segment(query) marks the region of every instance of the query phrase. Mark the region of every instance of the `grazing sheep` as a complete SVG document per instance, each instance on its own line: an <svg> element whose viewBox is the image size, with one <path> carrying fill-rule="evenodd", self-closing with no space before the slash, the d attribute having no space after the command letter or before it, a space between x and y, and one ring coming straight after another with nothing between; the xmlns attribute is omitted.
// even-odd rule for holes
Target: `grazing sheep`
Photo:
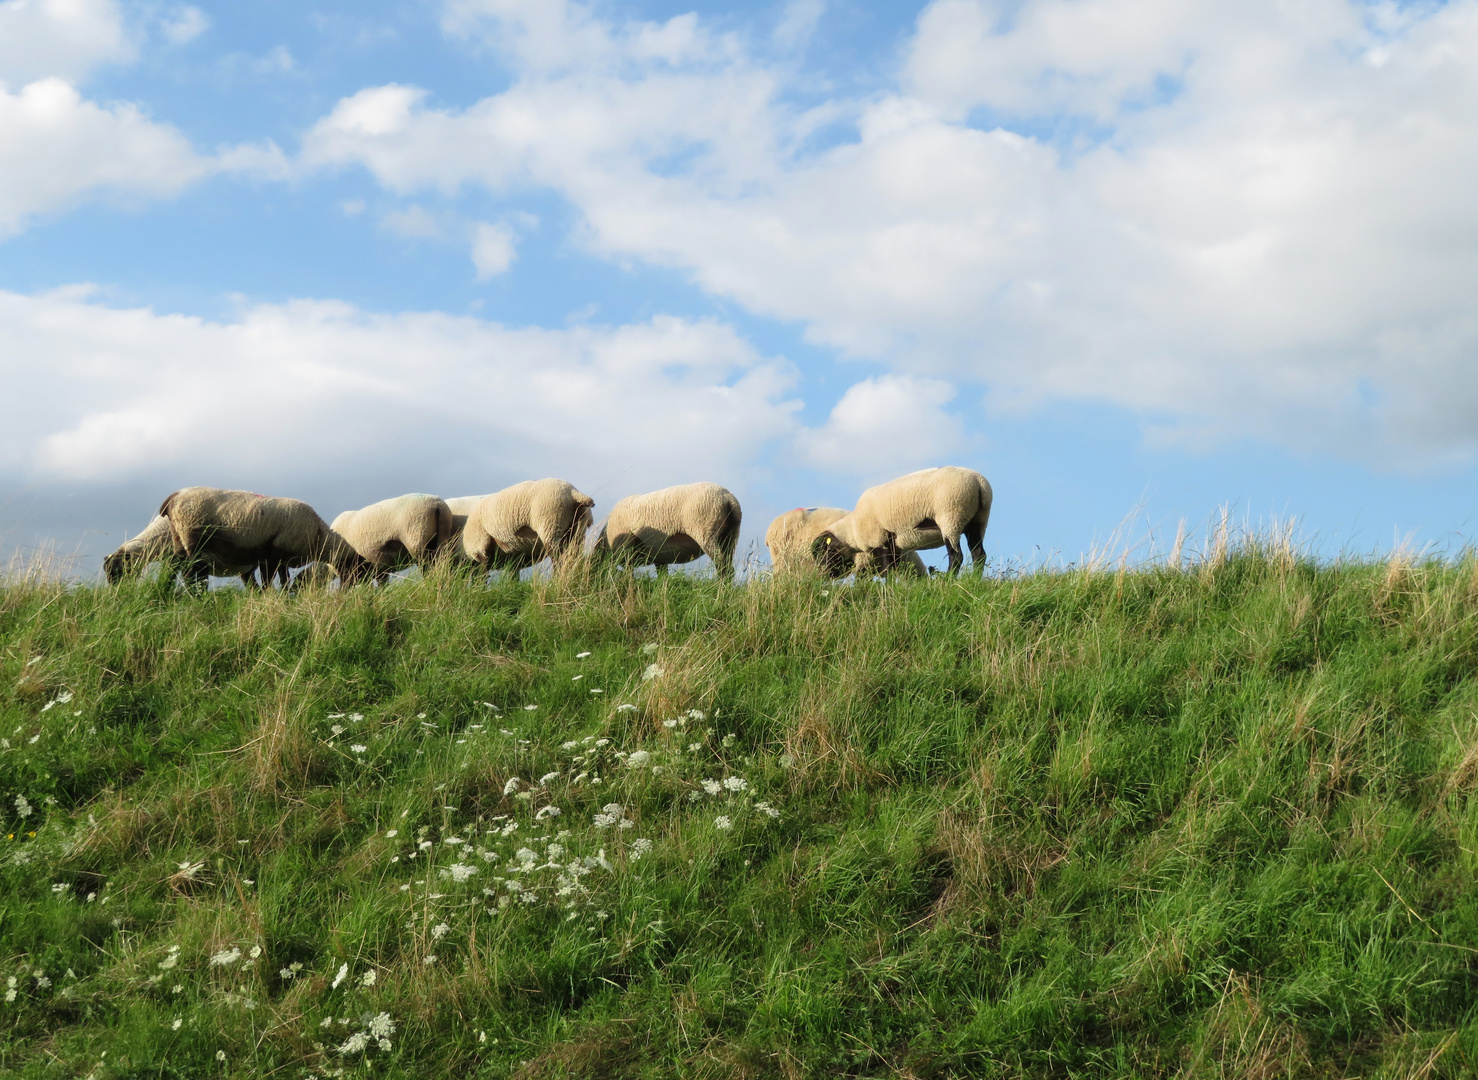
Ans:
<svg viewBox="0 0 1478 1080"><path fill-rule="evenodd" d="M558 561L571 551L579 552L591 523L594 501L565 481L551 478L520 483L482 498L467 514L462 533L462 552L467 558L491 570L502 569L515 573L548 557Z"/></svg>
<svg viewBox="0 0 1478 1080"><path fill-rule="evenodd" d="M839 508L822 507L818 508L797 508L776 517L767 530L765 542L770 551L775 573L816 572L822 568L812 554L812 546L817 537L849 512ZM928 577L927 568L916 552L908 551L887 571L907 576Z"/></svg>
<svg viewBox="0 0 1478 1080"><path fill-rule="evenodd" d="M600 528L592 553L598 557L632 555L631 565L655 564L660 574L669 564L689 562L707 554L720 575L732 579L734 574L733 555L737 544L741 521L741 507L735 495L714 483L695 483L627 497L617 502Z"/></svg>
<svg viewBox="0 0 1478 1080"><path fill-rule="evenodd" d="M988 523L993 491L984 476L972 470L952 466L922 470L864 491L853 511L836 521L812 542L812 552L831 576L843 576L849 572L886 571L907 552L945 546L949 553L949 573L957 574L964 560L959 541L962 534L969 543L974 571L979 572L984 565L983 537Z"/></svg>
<svg viewBox="0 0 1478 1080"><path fill-rule="evenodd" d="M226 577L238 575L246 587L256 586L255 563L248 566L228 565L209 558L179 565L175 564L173 542L169 520L162 516L156 516L143 531L123 544L104 559L103 566L107 581L115 585L126 576L140 574L151 562L164 561L171 564L171 574L176 568L182 572L187 583L193 585L203 584L210 575Z"/></svg>
<svg viewBox="0 0 1478 1080"><path fill-rule="evenodd" d="M256 565L261 568L264 586L270 585L274 576L285 583L289 568L324 560L337 568L346 585L361 578L370 566L345 539L334 532L307 503L293 499L268 497L249 492L205 487L189 487L169 495L158 512L169 519L175 552L193 559L208 558L233 565Z"/></svg>
<svg viewBox="0 0 1478 1080"><path fill-rule="evenodd" d="M384 500L358 510L344 512L334 519L331 529L349 543L372 568L376 580L383 583L391 572L413 565L423 566L446 547L453 534L453 512L445 501L434 495L410 494Z"/></svg>

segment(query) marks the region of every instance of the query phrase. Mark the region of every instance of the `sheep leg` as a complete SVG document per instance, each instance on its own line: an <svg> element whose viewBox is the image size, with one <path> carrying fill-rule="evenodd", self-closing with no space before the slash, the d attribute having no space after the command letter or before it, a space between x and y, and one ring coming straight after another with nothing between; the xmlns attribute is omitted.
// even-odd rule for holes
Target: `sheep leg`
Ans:
<svg viewBox="0 0 1478 1080"><path fill-rule="evenodd" d="M948 573L952 576L957 576L963 564L963 555L958 536L952 539L946 538L945 543L948 553Z"/></svg>
<svg viewBox="0 0 1478 1080"><path fill-rule="evenodd" d="M965 538L968 543L971 555L972 573L978 575L982 573L985 567L986 557L983 545L983 538L985 530L985 523L977 518L967 526L964 533Z"/></svg>

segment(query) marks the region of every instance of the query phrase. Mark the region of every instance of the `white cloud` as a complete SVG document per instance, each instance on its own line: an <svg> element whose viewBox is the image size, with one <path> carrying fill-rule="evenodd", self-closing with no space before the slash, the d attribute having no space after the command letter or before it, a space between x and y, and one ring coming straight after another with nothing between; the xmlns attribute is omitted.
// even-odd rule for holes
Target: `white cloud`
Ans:
<svg viewBox="0 0 1478 1080"><path fill-rule="evenodd" d="M431 213L421 206L413 204L402 209L386 213L380 223L391 232L410 239L435 239L443 234L442 226Z"/></svg>
<svg viewBox="0 0 1478 1080"><path fill-rule="evenodd" d="M630 326L521 329L435 313L374 315L342 303L305 301L252 307L231 320L218 321L105 306L82 288L34 296L0 292L0 375L9 390L0 400L0 475L49 483L199 482L290 491L295 486L363 486L364 477L420 477L449 494L465 494L536 476L563 474L609 506L614 493L701 478L742 479L766 443L789 437L794 429L791 368L783 361L764 359L724 324L663 317Z"/></svg>
<svg viewBox="0 0 1478 1080"><path fill-rule="evenodd" d="M789 0L785 7L772 35L776 45L786 51L803 49L812 37L825 10L825 0Z"/></svg>
<svg viewBox="0 0 1478 1080"><path fill-rule="evenodd" d="M196 155L185 138L172 127L152 121L133 104L115 103L103 106L83 99L73 87L54 77L29 84L14 94L0 89L0 158L6 165L0 172L0 237L20 230L30 216L67 207L86 193L99 190L128 195L170 196L211 171L212 163Z"/></svg>
<svg viewBox="0 0 1478 1080"><path fill-rule="evenodd" d="M804 461L822 469L880 480L914 467L946 463L944 458L961 447L962 437L960 422L942 409L955 397L955 390L946 382L896 375L865 379L849 388L831 412L827 423L818 429L799 432L796 443Z"/></svg>
<svg viewBox="0 0 1478 1080"><path fill-rule="evenodd" d="M188 44L209 29L211 22L210 18L198 8L191 6L181 6L165 16L161 21L161 29L165 37L170 43L178 46Z"/></svg>
<svg viewBox="0 0 1478 1080"><path fill-rule="evenodd" d="M1478 260L1478 0L1399 8L1335 0L1293 5L1267 0L1231 5L1205 0L940 0L923 12L892 93L801 110L788 103L786 75L696 19L612 24L573 3L455 0L443 7L448 31L504 51L519 76L508 90L461 110L432 108L417 87L374 87L341 101L304 142L308 164L363 163L391 190L545 187L562 192L584 216L580 237L593 251L685 270L703 288L763 315L803 322L811 339L919 376L986 382L996 403L1075 395L1139 410L1176 438L1252 435L1399 464L1472 454L1478 443L1478 331L1471 314ZM821 123L853 123L854 139L807 142Z"/></svg>
<svg viewBox="0 0 1478 1080"><path fill-rule="evenodd" d="M127 61L134 57L134 48L125 27L121 5L115 0L3 0L0 4L0 87L17 87L50 75L76 81L102 63Z"/></svg>
<svg viewBox="0 0 1478 1080"><path fill-rule="evenodd" d="M477 274L477 280L484 281L507 271L514 261L516 254L514 234L506 227L485 223L477 223L473 232L471 255Z"/></svg>

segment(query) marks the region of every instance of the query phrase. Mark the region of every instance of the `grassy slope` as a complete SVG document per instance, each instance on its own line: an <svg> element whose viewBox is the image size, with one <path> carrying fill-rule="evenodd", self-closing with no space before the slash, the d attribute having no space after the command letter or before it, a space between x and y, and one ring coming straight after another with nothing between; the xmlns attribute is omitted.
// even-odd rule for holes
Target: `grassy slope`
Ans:
<svg viewBox="0 0 1478 1080"><path fill-rule="evenodd" d="M1092 1076L1457 1075L1478 1068L1478 576L1473 565L1311 567L1247 553L1190 571L1040 574L1016 580L826 588L818 583L548 581L473 589L448 580L296 598L227 590L187 599L146 584L116 590L19 584L0 590L0 811L13 838L0 849L0 982L14 976L15 1000L0 1005L0 1074L23 1076L299 1076L308 1071L391 1076ZM378 1015L390 1048L341 1053ZM595 826L605 804L620 803L629 828ZM733 777L749 788L710 795L701 784Z"/></svg>

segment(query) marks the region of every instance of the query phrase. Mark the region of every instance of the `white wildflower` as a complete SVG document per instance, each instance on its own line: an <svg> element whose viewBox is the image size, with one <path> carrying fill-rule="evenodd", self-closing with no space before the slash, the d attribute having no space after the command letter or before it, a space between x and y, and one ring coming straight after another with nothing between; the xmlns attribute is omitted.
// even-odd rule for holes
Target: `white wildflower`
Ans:
<svg viewBox="0 0 1478 1080"><path fill-rule="evenodd" d="M344 718L345 714L343 713L335 713L333 714L327 714L327 719L339 719Z"/></svg>
<svg viewBox="0 0 1478 1080"><path fill-rule="evenodd" d="M561 749L565 751L569 751L578 747L581 744L575 740L569 740L561 744Z"/></svg>
<svg viewBox="0 0 1478 1080"><path fill-rule="evenodd" d="M436 963L438 958L435 954L428 954L423 960L423 964L428 965Z"/></svg>
<svg viewBox="0 0 1478 1080"><path fill-rule="evenodd" d="M431 929L431 934L434 940L439 940L450 932L451 928L448 923L443 922L438 924Z"/></svg>
<svg viewBox="0 0 1478 1080"><path fill-rule="evenodd" d="M356 754L362 754L366 752L368 748L365 744L352 744L349 749Z"/></svg>
<svg viewBox="0 0 1478 1080"><path fill-rule="evenodd" d="M418 850L424 851L434 846L433 841L427 840L421 840L418 845Z"/></svg>
<svg viewBox="0 0 1478 1080"><path fill-rule="evenodd" d="M780 817L780 812L767 802L761 801L754 804L754 808L759 811L764 813L768 816L773 819Z"/></svg>
<svg viewBox="0 0 1478 1080"><path fill-rule="evenodd" d="M361 1032L355 1032L341 1045L337 1049L340 1054L347 1056L362 1053L366 1048L369 1042L368 1036Z"/></svg>
<svg viewBox="0 0 1478 1080"><path fill-rule="evenodd" d="M650 642L643 645L640 650L643 655L653 655L658 651L659 647L658 643Z"/></svg>
<svg viewBox="0 0 1478 1080"><path fill-rule="evenodd" d="M649 664L643 673L642 677L642 681L650 681L659 678L665 674L665 669L661 666L657 664Z"/></svg>
<svg viewBox="0 0 1478 1080"><path fill-rule="evenodd" d="M226 1055L224 1050L218 1050L215 1056L216 1060L220 1062L226 1062Z"/></svg>
<svg viewBox="0 0 1478 1080"><path fill-rule="evenodd" d="M589 651L583 651L576 654L576 659L583 659L588 657L593 654Z"/></svg>
<svg viewBox="0 0 1478 1080"><path fill-rule="evenodd" d="M397 1028L395 1023L387 1012L382 1012L370 1020L366 1030L371 1037L382 1040L395 1033Z"/></svg>
<svg viewBox="0 0 1478 1080"><path fill-rule="evenodd" d="M686 718L690 718L699 721L703 721L707 719L706 714L696 709L691 709L685 714Z"/></svg>
<svg viewBox="0 0 1478 1080"><path fill-rule="evenodd" d="M736 776L729 776L723 782L724 788L731 792L736 793L746 791L749 785L746 780Z"/></svg>
<svg viewBox="0 0 1478 1080"><path fill-rule="evenodd" d="M369 969L364 973L359 982L360 986L366 988L374 986L377 980L377 972L373 969Z"/></svg>
<svg viewBox="0 0 1478 1080"><path fill-rule="evenodd" d="M182 1018L176 1017L171 1024L171 1030L177 1031L182 1027Z"/></svg>
<svg viewBox="0 0 1478 1080"><path fill-rule="evenodd" d="M736 737L733 733L730 733L725 735L721 742L721 746L725 748L733 747Z"/></svg>
<svg viewBox="0 0 1478 1080"><path fill-rule="evenodd" d="M250 958L254 960L260 957L263 951L261 945L253 945L249 952Z"/></svg>
<svg viewBox="0 0 1478 1080"><path fill-rule="evenodd" d="M641 768L647 766L650 762L651 756L649 752L640 750L630 753L625 764L631 768Z"/></svg>
<svg viewBox="0 0 1478 1080"><path fill-rule="evenodd" d="M580 681L585 677L583 673L572 677L571 681Z"/></svg>
<svg viewBox="0 0 1478 1080"><path fill-rule="evenodd" d="M533 711L538 708L538 704L528 704L523 707L525 711Z"/></svg>
<svg viewBox="0 0 1478 1080"><path fill-rule="evenodd" d="M652 850L653 843L650 839L640 838L633 841L628 850L628 856L631 861L638 861Z"/></svg>
<svg viewBox="0 0 1478 1080"><path fill-rule="evenodd" d="M593 816L593 823L596 828L606 828L620 823L624 817L624 807L619 804L611 803L604 806L601 811Z"/></svg>
<svg viewBox="0 0 1478 1080"><path fill-rule="evenodd" d="M538 782L541 785L545 785L551 780L558 777L560 775L559 771L552 771L541 776Z"/></svg>
<svg viewBox="0 0 1478 1080"><path fill-rule="evenodd" d="M385 838L395 838L398 834L398 829L389 829L385 834Z"/></svg>
<svg viewBox="0 0 1478 1080"><path fill-rule="evenodd" d="M504 797L517 792L521 782L517 776L513 776L506 781L503 790Z"/></svg>
<svg viewBox="0 0 1478 1080"><path fill-rule="evenodd" d="M732 826L732 820L727 816L721 815L716 817L714 823L716 828L720 830L729 830Z"/></svg>
<svg viewBox="0 0 1478 1080"><path fill-rule="evenodd" d="M616 711L621 712L625 712L636 711L637 707L634 704L624 703L617 706Z"/></svg>
<svg viewBox="0 0 1478 1080"><path fill-rule="evenodd" d="M560 816L562 812L558 806L550 805L546 805L536 812L535 816L535 820Z"/></svg>
<svg viewBox="0 0 1478 1080"><path fill-rule="evenodd" d="M178 964L180 952L180 946L174 945L169 948L169 955L163 960L158 963L157 967L161 970L169 970L174 968Z"/></svg>
<svg viewBox="0 0 1478 1080"><path fill-rule="evenodd" d="M351 723L358 723L364 720L364 715L360 713L351 713L348 717Z"/></svg>
<svg viewBox="0 0 1478 1080"><path fill-rule="evenodd" d="M689 744L687 748L689 752L696 752L702 749L702 744L698 742L694 742Z"/></svg>
<svg viewBox="0 0 1478 1080"><path fill-rule="evenodd" d="M32 806L23 794L15 797L14 803L18 816L23 819L29 817L32 812Z"/></svg>
<svg viewBox="0 0 1478 1080"><path fill-rule="evenodd" d="M348 963L343 963L339 969L331 985L331 989L336 989L344 980L348 976L349 967Z"/></svg>
<svg viewBox="0 0 1478 1080"><path fill-rule="evenodd" d="M598 694L603 694L604 690L600 688L593 688L588 692L593 695Z"/></svg>
<svg viewBox="0 0 1478 1080"><path fill-rule="evenodd" d="M457 836L448 836L443 839L444 843L449 845L458 846L467 842Z"/></svg>
<svg viewBox="0 0 1478 1080"><path fill-rule="evenodd" d="M450 878L457 883L463 883L478 872L476 867L468 864L457 862L448 867L441 870L441 876Z"/></svg>
<svg viewBox="0 0 1478 1080"><path fill-rule="evenodd" d="M667 719L662 722L664 727L670 729L677 727L678 723L677 719Z"/></svg>
<svg viewBox="0 0 1478 1080"><path fill-rule="evenodd" d="M336 737L344 732L347 729L342 725L336 724L331 726L331 736Z"/></svg>
<svg viewBox="0 0 1478 1080"><path fill-rule="evenodd" d="M710 795L717 796L722 792L723 786L719 781L711 779L704 779L701 783L705 791Z"/></svg>
<svg viewBox="0 0 1478 1080"><path fill-rule="evenodd" d="M229 966L241 959L242 951L237 946L227 950L223 950L211 956L208 963L212 966Z"/></svg>
<svg viewBox="0 0 1478 1080"><path fill-rule="evenodd" d="M70 887L65 883L59 883L51 886L51 890L55 895L66 891Z"/></svg>

